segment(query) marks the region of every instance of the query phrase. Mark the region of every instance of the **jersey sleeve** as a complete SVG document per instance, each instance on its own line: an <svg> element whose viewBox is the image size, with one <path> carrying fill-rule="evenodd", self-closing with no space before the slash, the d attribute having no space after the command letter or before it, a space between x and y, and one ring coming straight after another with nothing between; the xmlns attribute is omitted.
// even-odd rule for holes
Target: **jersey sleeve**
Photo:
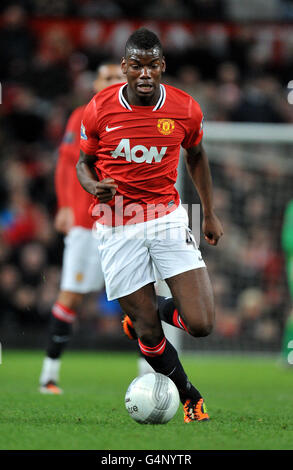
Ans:
<svg viewBox="0 0 293 470"><path fill-rule="evenodd" d="M82 117L80 133L80 149L84 152L89 155L95 155L98 148L98 144L99 138L97 128L97 111L96 107L95 96L89 103L86 107Z"/></svg>
<svg viewBox="0 0 293 470"><path fill-rule="evenodd" d="M182 143L182 147L186 149L190 148L199 144L202 139L203 135L203 114L201 109L198 103L190 97L188 117L187 121L185 125L185 137Z"/></svg>
<svg viewBox="0 0 293 470"><path fill-rule="evenodd" d="M65 151L59 150L59 154L55 174L55 184L57 200L58 208L67 207L71 207L70 201L71 199L70 182L72 179L69 174L68 167L68 162L71 156Z"/></svg>
<svg viewBox="0 0 293 470"><path fill-rule="evenodd" d="M58 207L72 207L72 198L74 197L73 190L73 186L74 178L77 178L76 173L76 166L79 156L79 145L80 123L80 112L76 109L70 116L65 129L64 136L58 151L58 159L55 171L55 185Z"/></svg>

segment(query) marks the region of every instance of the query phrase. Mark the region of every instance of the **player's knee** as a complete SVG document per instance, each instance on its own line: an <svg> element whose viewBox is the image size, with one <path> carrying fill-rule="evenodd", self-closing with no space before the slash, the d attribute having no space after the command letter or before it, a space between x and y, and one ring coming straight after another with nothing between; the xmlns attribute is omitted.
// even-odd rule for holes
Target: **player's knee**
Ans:
<svg viewBox="0 0 293 470"><path fill-rule="evenodd" d="M78 308L79 307L81 303L83 298L83 294L73 292L69 291L60 291L59 295L57 299L57 302L63 305L67 308L74 310Z"/></svg>
<svg viewBox="0 0 293 470"><path fill-rule="evenodd" d="M188 325L188 331L191 336L198 337L203 337L207 336L211 333L213 328L213 324L209 322L195 322L193 323Z"/></svg>
<svg viewBox="0 0 293 470"><path fill-rule="evenodd" d="M187 327L189 334L190 334L195 337L204 337L210 335L213 329L214 321L214 309L212 305L211 307L204 312L201 313L205 313L199 317L198 315L194 316L194 317L189 323L188 321Z"/></svg>
<svg viewBox="0 0 293 470"><path fill-rule="evenodd" d="M207 336L211 334L213 328L213 324L208 322L202 322L197 324L189 326L189 332L192 336L199 337L203 337Z"/></svg>

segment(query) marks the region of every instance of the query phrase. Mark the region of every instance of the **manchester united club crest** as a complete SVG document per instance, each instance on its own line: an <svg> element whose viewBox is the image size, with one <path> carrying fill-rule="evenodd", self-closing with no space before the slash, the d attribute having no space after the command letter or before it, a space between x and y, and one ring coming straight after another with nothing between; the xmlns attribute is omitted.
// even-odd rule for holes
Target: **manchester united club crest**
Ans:
<svg viewBox="0 0 293 470"><path fill-rule="evenodd" d="M175 125L174 121L171 119L158 119L157 127L159 132L164 135L168 135L170 134L174 131Z"/></svg>
<svg viewBox="0 0 293 470"><path fill-rule="evenodd" d="M75 276L76 282L82 282L84 279L84 274L81 272L77 272Z"/></svg>

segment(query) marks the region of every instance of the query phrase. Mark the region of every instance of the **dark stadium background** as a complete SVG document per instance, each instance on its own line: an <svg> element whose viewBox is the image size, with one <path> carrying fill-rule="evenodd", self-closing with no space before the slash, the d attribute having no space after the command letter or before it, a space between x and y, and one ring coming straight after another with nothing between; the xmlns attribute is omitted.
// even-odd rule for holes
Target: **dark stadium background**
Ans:
<svg viewBox="0 0 293 470"><path fill-rule="evenodd" d="M99 63L108 57L119 59L123 53L122 47L130 33L143 24L158 33L162 41L167 61L167 72L163 81L185 90L201 103L206 121L227 122L293 123L293 106L288 103L288 82L293 79L293 2L289 0L159 0L144 2L129 0L24 0L19 2L1 1L0 8L0 78L2 92L2 102L0 107L0 326L2 347L44 348L51 308L58 292L64 239L53 229L53 220L56 209L54 174L57 152L68 116L75 107L90 99L92 74ZM262 350L274 352L280 349L284 322L290 306L280 242L282 216L290 188L289 175L272 180L269 188L261 174L255 176L252 189L247 179L246 191L240 188L239 174L212 163L216 197L221 214L251 240L261 221L261 234L255 243L248 244L246 256L235 260L234 271L226 268L231 261L220 246L221 261L214 249L202 246L210 271L216 294L218 318L215 330L211 337L198 341L186 339L185 348ZM121 334L119 306L115 303L108 304L103 293L89 295L84 301L70 348L128 349L133 347ZM197 202L196 197L187 179L182 196L184 202ZM256 256L267 237L271 240L262 256ZM263 206L256 195L264 195L268 203ZM275 204L271 204L277 190L279 197ZM244 316L242 308L253 309Z"/></svg>

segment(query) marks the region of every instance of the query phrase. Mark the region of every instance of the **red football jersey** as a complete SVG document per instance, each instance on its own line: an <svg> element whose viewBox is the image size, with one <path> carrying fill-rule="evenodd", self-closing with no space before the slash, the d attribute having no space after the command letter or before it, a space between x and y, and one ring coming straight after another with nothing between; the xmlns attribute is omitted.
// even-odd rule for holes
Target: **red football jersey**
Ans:
<svg viewBox="0 0 293 470"><path fill-rule="evenodd" d="M92 201L92 196L82 188L78 180L76 172L76 165L79 158L80 148L80 129L82 116L86 106L81 106L72 112L67 124L62 142L59 148L59 156L55 173L55 186L56 188L58 207L71 207L74 214L74 225L90 229L93 224L93 220L88 211L88 207Z"/></svg>
<svg viewBox="0 0 293 470"><path fill-rule="evenodd" d="M127 84L116 84L95 95L87 106L82 117L80 147L87 154L97 156L96 169L99 180L109 177L113 178L118 185L116 196L107 205L98 203L97 198L95 207L91 207L92 215L97 216L100 223L111 225L131 224L156 218L173 211L179 205L179 195L175 187L181 145L186 149L196 145L201 141L203 133L202 126L203 117L199 104L187 93L167 85L160 85L160 98L155 106L134 106L129 104L122 93ZM109 220L109 205L111 209L111 220Z"/></svg>

